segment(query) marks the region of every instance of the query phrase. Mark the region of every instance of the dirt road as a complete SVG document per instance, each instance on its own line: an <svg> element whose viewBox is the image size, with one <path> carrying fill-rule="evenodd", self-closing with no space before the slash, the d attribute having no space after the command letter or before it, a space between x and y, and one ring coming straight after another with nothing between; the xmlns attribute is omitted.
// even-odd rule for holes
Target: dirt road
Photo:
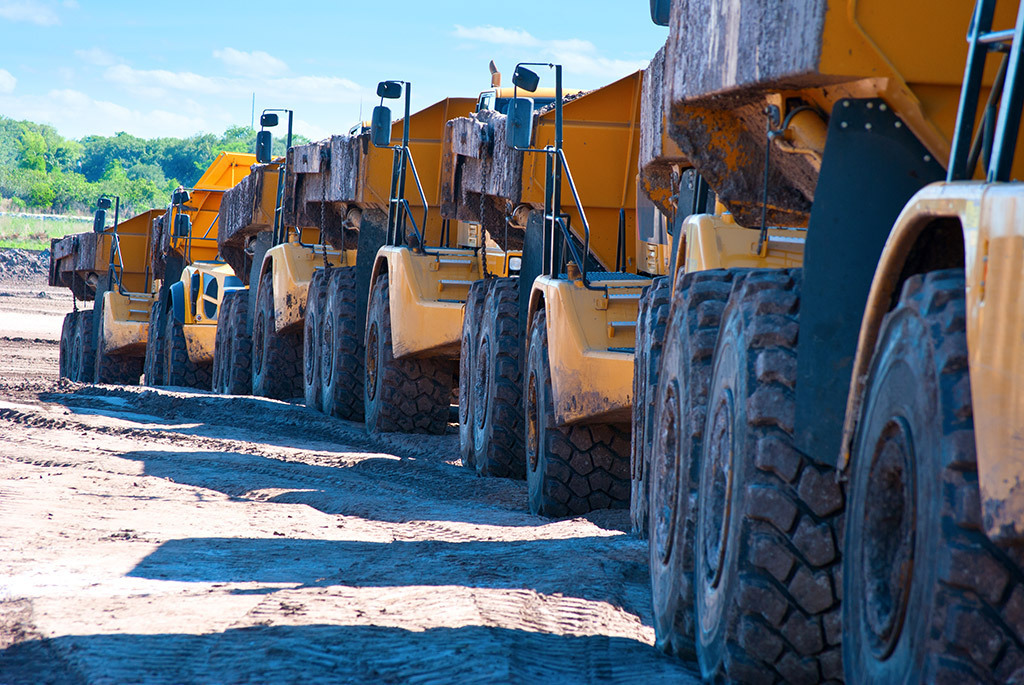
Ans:
<svg viewBox="0 0 1024 685"><path fill-rule="evenodd" d="M627 534L628 516L621 511L553 522L525 514L525 483L477 478L458 465L457 435L368 437L359 426L276 401L169 390L63 385L56 382L57 336L70 299L30 283L0 305L0 683L363 682L699 682L691 666L660 655L653 647L645 543ZM0 281L0 294L17 289Z"/></svg>

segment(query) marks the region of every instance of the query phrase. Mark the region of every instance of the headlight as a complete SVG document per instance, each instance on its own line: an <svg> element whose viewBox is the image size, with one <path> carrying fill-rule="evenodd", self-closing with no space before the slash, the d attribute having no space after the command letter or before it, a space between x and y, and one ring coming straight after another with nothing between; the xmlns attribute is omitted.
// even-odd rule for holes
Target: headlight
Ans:
<svg viewBox="0 0 1024 685"><path fill-rule="evenodd" d="M508 263L508 268L510 272L517 272L521 270L522 264L522 258L518 256L514 256L509 258Z"/></svg>

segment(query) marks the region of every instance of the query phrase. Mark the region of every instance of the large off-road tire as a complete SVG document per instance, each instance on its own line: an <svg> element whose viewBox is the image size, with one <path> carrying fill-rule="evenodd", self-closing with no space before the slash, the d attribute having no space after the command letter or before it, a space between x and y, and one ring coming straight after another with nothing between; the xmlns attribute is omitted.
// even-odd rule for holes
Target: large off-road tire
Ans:
<svg viewBox="0 0 1024 685"><path fill-rule="evenodd" d="M722 320L715 353L702 446L695 555L697 657L704 677L710 680L749 683L815 683L841 680L839 542L844 500L834 469L809 459L793 445L801 270L755 270L736 280Z"/></svg>
<svg viewBox="0 0 1024 685"><path fill-rule="evenodd" d="M529 506L531 513L552 517L582 514L596 509L628 507L630 490L629 467L629 427L624 424L578 424L567 427L555 426L546 322L546 312L542 309L534 315L527 355L526 381L524 391L525 423L525 447Z"/></svg>
<svg viewBox="0 0 1024 685"><path fill-rule="evenodd" d="M323 341L323 321L326 296L326 289L329 273L321 268L314 272L309 285L304 321L303 342L303 383L305 406L318 411L322 410L321 391L322 385L320 369Z"/></svg>
<svg viewBox="0 0 1024 685"><path fill-rule="evenodd" d="M191 361L188 355L183 324L177 321L172 312L168 311L165 315L164 370L164 383L169 386L207 389L211 387L211 377L212 363L198 364Z"/></svg>
<svg viewBox="0 0 1024 685"><path fill-rule="evenodd" d="M225 343L227 352L223 379L224 393L235 395L247 395L251 393L252 386L251 373L252 347L252 337L249 325L249 307L250 289L241 289L230 293L232 300L225 313L227 320Z"/></svg>
<svg viewBox="0 0 1024 685"><path fill-rule="evenodd" d="M712 270L678 275L661 356L661 375L654 388L654 398L647 411L655 415L650 429L653 437L646 479L650 504L648 527L651 582L656 645L664 651L688 658L695 657L694 548L700 452L704 428L713 356L722 314L729 296L736 271Z"/></svg>
<svg viewBox="0 0 1024 685"><path fill-rule="evenodd" d="M633 416L631 426L631 442L630 457L631 479L630 514L633 531L645 538L648 532L649 496L647 474L649 470L654 418L654 396L657 389L661 358L670 305L671 283L668 277L658 277L645 290L638 307L633 382Z"/></svg>
<svg viewBox="0 0 1024 685"><path fill-rule="evenodd" d="M325 414L353 421L364 421L363 405L365 352L361 321L366 312L358 306L356 267L338 267L331 270L324 309L323 326L323 342L319 369L321 374L322 410Z"/></svg>
<svg viewBox="0 0 1024 685"><path fill-rule="evenodd" d="M104 343L105 333L102 312L102 302L98 305L100 309L100 325L96 343L94 379L96 383L120 385L137 385L143 372L144 359L143 357L120 354L111 354L104 351Z"/></svg>
<svg viewBox="0 0 1024 685"><path fill-rule="evenodd" d="M473 428L474 424L473 416L475 411L473 390L474 372L477 361L477 349L481 336L481 328L483 321L482 311L491 280L478 280L469 287L464 313L460 351L459 378L458 396L459 400L459 442L462 465L467 468L475 469Z"/></svg>
<svg viewBox="0 0 1024 685"><path fill-rule="evenodd" d="M524 429L522 390L522 346L519 313L519 280L511 278L502 278L492 281L483 306L480 333L472 386L474 457L477 472L481 475L524 479L526 475L526 461L523 441Z"/></svg>
<svg viewBox="0 0 1024 685"><path fill-rule="evenodd" d="M151 306L147 331L147 342L143 366L144 384L151 387L164 385L164 375L165 357L164 348L165 340L164 336L165 326L164 315L167 313L158 300Z"/></svg>
<svg viewBox="0 0 1024 685"><path fill-rule="evenodd" d="M280 332L276 331L272 274L268 271L260 279L252 338L253 343L252 366L252 391L254 395L286 400L301 396L303 392L302 333L288 331Z"/></svg>
<svg viewBox="0 0 1024 685"><path fill-rule="evenodd" d="M446 431L454 381L455 361L429 358L394 358L392 352L391 318L388 275L382 274L373 285L366 329L366 378L364 394L365 418L367 429L371 432L396 432L442 434Z"/></svg>
<svg viewBox="0 0 1024 685"><path fill-rule="evenodd" d="M843 649L847 683L1024 683L1024 578L1019 551L1009 553L993 544L982 529L965 325L965 286L963 269L949 269L911 277L904 285L898 306L885 317L873 355L851 456L848 508L843 561Z"/></svg>
<svg viewBox="0 0 1024 685"><path fill-rule="evenodd" d="M95 355L93 339L93 310L80 310L75 323L71 349L71 358L70 369L71 379L77 382L86 383L93 383L95 363Z"/></svg>
<svg viewBox="0 0 1024 685"><path fill-rule="evenodd" d="M64 318L59 345L59 378L64 379L73 379L72 368L72 351L75 327L78 316L78 310L67 314Z"/></svg>

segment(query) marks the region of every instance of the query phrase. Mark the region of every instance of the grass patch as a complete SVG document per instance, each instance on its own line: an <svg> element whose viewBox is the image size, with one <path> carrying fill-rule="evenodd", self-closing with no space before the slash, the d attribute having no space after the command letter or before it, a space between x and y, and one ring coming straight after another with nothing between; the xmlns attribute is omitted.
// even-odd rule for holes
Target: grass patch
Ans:
<svg viewBox="0 0 1024 685"><path fill-rule="evenodd" d="M91 230L91 218L65 217L54 219L0 215L0 248L18 248L30 250L43 250L49 248L51 239Z"/></svg>

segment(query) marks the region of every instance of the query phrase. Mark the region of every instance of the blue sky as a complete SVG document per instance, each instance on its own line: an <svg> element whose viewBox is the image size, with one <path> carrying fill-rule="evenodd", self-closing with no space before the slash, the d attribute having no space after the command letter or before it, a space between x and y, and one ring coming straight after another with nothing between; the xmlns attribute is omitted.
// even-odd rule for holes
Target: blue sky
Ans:
<svg viewBox="0 0 1024 685"><path fill-rule="evenodd" d="M515 61L556 61L564 64L566 88L595 88L646 65L665 39L667 30L650 22L648 0L536 0L455 2L447 0L260 2L108 2L84 0L0 0L0 115L49 123L68 138L125 131L144 137L190 135L201 131L219 133L233 124L249 124L254 91L257 107L292 107L296 113L296 131L314 139L345 131L376 104L375 82L392 78L412 81L414 111L448 95L473 96L489 85L488 60L494 59L508 83Z"/></svg>

